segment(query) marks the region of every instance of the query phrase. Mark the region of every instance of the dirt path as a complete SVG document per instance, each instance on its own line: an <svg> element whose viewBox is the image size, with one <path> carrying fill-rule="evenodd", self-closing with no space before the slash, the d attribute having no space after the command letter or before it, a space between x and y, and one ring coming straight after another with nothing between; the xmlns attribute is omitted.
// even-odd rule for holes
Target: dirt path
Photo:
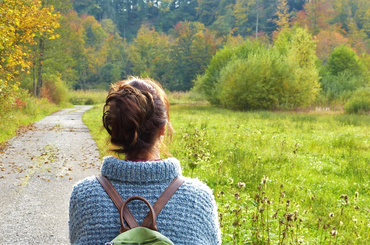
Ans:
<svg viewBox="0 0 370 245"><path fill-rule="evenodd" d="M85 177L98 174L101 165L97 148L87 128L83 123L81 119L84 112L92 107L86 106L76 106L75 108L65 109L53 114L34 124L26 132L11 139L8 146L0 152L0 244L69 244L68 233L68 213L69 197L74 184Z"/></svg>

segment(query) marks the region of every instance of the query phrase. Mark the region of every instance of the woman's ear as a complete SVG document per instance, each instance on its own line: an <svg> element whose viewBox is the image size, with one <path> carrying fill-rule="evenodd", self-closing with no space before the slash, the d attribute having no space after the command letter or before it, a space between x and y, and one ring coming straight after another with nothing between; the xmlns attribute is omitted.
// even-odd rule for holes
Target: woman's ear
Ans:
<svg viewBox="0 0 370 245"><path fill-rule="evenodd" d="M166 128L166 124L162 126L159 128L159 136L164 136Z"/></svg>

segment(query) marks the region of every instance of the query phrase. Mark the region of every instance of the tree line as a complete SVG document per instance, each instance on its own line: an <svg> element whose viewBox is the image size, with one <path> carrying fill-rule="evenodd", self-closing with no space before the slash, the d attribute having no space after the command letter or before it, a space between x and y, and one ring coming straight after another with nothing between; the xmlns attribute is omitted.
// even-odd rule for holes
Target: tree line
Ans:
<svg viewBox="0 0 370 245"><path fill-rule="evenodd" d="M288 55L289 51L283 49L294 48L290 45L280 45L279 42L290 43L295 37L296 32L300 27L311 40L309 52L314 56L314 69L321 94L334 99L344 91L351 91L368 83L367 71L369 70L370 2L366 0L317 0L313 1L297 0L166 0L159 1L151 0L83 0L68 2L57 0L8 0L0 4L4 8L30 10L31 5L37 11L48 11L53 18L34 19L32 23L43 23L43 29L31 26L20 26L16 24L19 17L1 14L0 20L3 25L12 27L10 32L1 30L3 38L13 32L18 35L30 29L30 40L20 38L14 42L22 49L19 54L25 65L18 63L11 68L10 57L17 53L10 45L0 45L0 51L3 55L1 67L2 90L15 90L18 84L30 90L35 96L41 96L56 87L65 86L76 89L107 89L110 84L131 75L152 77L160 82L167 90L190 90L196 83L198 88L207 88L200 85L201 75L205 76L220 52L235 49L229 55L242 59L231 58L233 65L227 68L229 72L224 71L222 76L225 80L239 69L249 69L253 62L246 66L250 54L267 57L275 52L280 55ZM334 51L341 58L344 53L353 59L359 70L354 76L352 69L342 69L337 73L330 66L333 62ZM243 57L236 53L246 45L259 48ZM308 104L301 102L293 106Z"/></svg>

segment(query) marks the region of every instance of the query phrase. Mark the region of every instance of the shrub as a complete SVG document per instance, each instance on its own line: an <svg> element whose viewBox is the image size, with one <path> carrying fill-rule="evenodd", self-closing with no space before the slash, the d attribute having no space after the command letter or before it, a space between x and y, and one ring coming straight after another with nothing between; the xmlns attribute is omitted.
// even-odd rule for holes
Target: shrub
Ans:
<svg viewBox="0 0 370 245"><path fill-rule="evenodd" d="M337 75L327 74L323 76L320 82L322 88L322 92L328 99L330 101L343 97L343 95L347 93L352 92L365 85L365 81L363 77L355 76L354 76L347 71L343 72L342 72Z"/></svg>
<svg viewBox="0 0 370 245"><path fill-rule="evenodd" d="M220 91L216 90L220 79L220 71L230 62L234 59L240 59L247 58L250 53L261 48L261 45L257 42L253 43L248 40L243 44L235 47L227 46L217 52L212 58L204 74L202 75L198 75L195 81L195 85L194 89L203 93L208 101L212 104L220 106L221 102L218 95Z"/></svg>
<svg viewBox="0 0 370 245"><path fill-rule="evenodd" d="M274 47L268 47L257 42L246 41L243 45L234 48L226 47L215 55L211 61L204 75L198 77L196 81L196 88L203 92L210 103L236 109L262 109L283 108L290 109L310 105L316 97L320 88L318 81L319 79L318 72L315 63L317 59L315 52L315 44L307 30L298 28L292 32L291 37L280 42Z"/></svg>
<svg viewBox="0 0 370 245"><path fill-rule="evenodd" d="M60 104L68 102L68 89L65 83L57 76L53 75L49 75L49 76L45 78L44 84L41 91L41 97L45 98L54 103L59 105Z"/></svg>
<svg viewBox="0 0 370 245"><path fill-rule="evenodd" d="M280 107L288 108L290 109L310 105L315 99L320 89L318 71L316 65L317 57L315 53L316 51L316 45L308 31L302 28L298 28L293 31L292 36L288 44L287 61L289 69L288 73L290 74L288 81L284 84L289 86L284 87L283 101L280 102Z"/></svg>
<svg viewBox="0 0 370 245"><path fill-rule="evenodd" d="M343 46L336 47L333 52L329 55L327 62L327 68L330 73L334 75L338 75L339 73L346 72L354 76L361 76L364 72L365 71L364 66L359 58L355 52L349 47L345 45L341 45Z"/></svg>
<svg viewBox="0 0 370 245"><path fill-rule="evenodd" d="M7 82L7 81L0 79L0 118L5 118L7 115L14 107L15 100L18 92L18 87L14 85L13 86L9 86Z"/></svg>
<svg viewBox="0 0 370 245"><path fill-rule="evenodd" d="M286 77L287 72L284 72L284 65L279 61L279 55L270 50L266 50L259 54L252 55L247 59L238 59L231 62L221 71L220 80L220 84L218 90L221 91L219 97L222 105L229 108L236 109L269 109L277 106L282 93L281 90L281 85Z"/></svg>
<svg viewBox="0 0 370 245"><path fill-rule="evenodd" d="M357 114L370 113L370 88L365 88L367 89L361 89L355 92L352 97L346 104L344 108L346 113L352 114Z"/></svg>
<svg viewBox="0 0 370 245"><path fill-rule="evenodd" d="M363 62L359 58L355 52L349 47L345 45L341 45L343 46L338 47L331 53L325 66L323 66L320 72L320 76L322 77L320 81L322 89L322 95L326 96L328 101L334 101L345 97L358 89L367 85L368 83L368 75L365 67ZM365 62L367 60L364 58Z"/></svg>

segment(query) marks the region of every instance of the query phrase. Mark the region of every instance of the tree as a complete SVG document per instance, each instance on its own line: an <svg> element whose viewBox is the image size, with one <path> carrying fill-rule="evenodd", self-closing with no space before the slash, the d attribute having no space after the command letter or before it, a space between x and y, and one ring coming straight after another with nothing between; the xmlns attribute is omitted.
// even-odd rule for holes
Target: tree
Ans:
<svg viewBox="0 0 370 245"><path fill-rule="evenodd" d="M199 91L204 94L206 98L211 104L216 105L221 105L220 92L220 80L221 82L220 74L230 62L234 59L247 59L250 53L259 48L259 43L252 43L249 39L242 44L235 46L227 45L217 51L215 55L211 59L203 75L198 75L195 81L195 89Z"/></svg>
<svg viewBox="0 0 370 245"><path fill-rule="evenodd" d="M196 9L197 13L198 21L203 23L205 26L209 26L215 21L216 15L216 10L218 6L219 2L218 0L197 0L198 4L198 6Z"/></svg>
<svg viewBox="0 0 370 245"><path fill-rule="evenodd" d="M358 0L358 4L357 9L355 13L355 17L356 21L359 25L360 30L361 28L370 38L370 1L366 0Z"/></svg>
<svg viewBox="0 0 370 245"><path fill-rule="evenodd" d="M348 72L354 76L360 76L364 72L364 68L362 63L358 56L357 55L354 50L346 45L342 45L340 46L335 48L333 52L331 53L329 57L326 65L329 72L333 75L338 75L343 72Z"/></svg>
<svg viewBox="0 0 370 245"><path fill-rule="evenodd" d="M173 44L171 46L169 70L167 77L168 84L167 87L171 90L190 90L193 86L193 80L196 76L204 71L206 65L216 50L215 42L213 34L208 30L205 27L201 22L180 22L175 25L173 34L174 40Z"/></svg>
<svg viewBox="0 0 370 245"><path fill-rule="evenodd" d="M79 58L77 54L82 55L83 46L82 39L78 32L71 23L71 19L74 18L72 13L61 16L59 20L61 26L56 30L60 38L53 40L47 40L43 43L45 44L43 55L42 71L42 78L45 76L54 75L59 76L61 81L65 81L70 87L74 84L78 82L78 74L76 69L77 63ZM38 64L34 69L40 68ZM34 71L31 73L35 73Z"/></svg>
<svg viewBox="0 0 370 245"><path fill-rule="evenodd" d="M344 24L345 24L345 28L347 27L346 24L350 17L351 19L353 12L352 14L351 0L331 0L334 10L336 13L336 17L335 15L336 21L336 22L340 22Z"/></svg>
<svg viewBox="0 0 370 245"><path fill-rule="evenodd" d="M280 104L292 108L304 106L309 106L315 99L320 89L318 71L316 67L317 57L315 53L316 51L316 43L312 38L311 34L306 29L298 28L294 30L289 46L287 57L287 62L289 69L290 76L287 83L284 84L284 93L281 98Z"/></svg>
<svg viewBox="0 0 370 245"><path fill-rule="evenodd" d="M211 27L211 29L215 31L215 37L221 39L221 43L224 44L227 42L228 36L233 33L233 29L235 24L235 18L233 14L232 5L228 5L230 6L227 6L224 15L218 15L216 20Z"/></svg>
<svg viewBox="0 0 370 245"><path fill-rule="evenodd" d="M344 35L336 31L322 30L316 35L316 37L315 38L317 42L316 54L319 59L325 64L329 56L334 50L337 46L343 45L348 43L348 39L343 36Z"/></svg>
<svg viewBox="0 0 370 245"><path fill-rule="evenodd" d="M245 110L258 109L269 109L277 107L281 94L282 86L281 86L286 78L287 68L281 59L281 55L275 50L269 50L263 47L257 47L257 49L252 51L254 53L245 58L232 59L221 71L220 74L219 92L218 96L222 106L229 108Z"/></svg>
<svg viewBox="0 0 370 245"><path fill-rule="evenodd" d="M238 34L245 35L247 35L246 34L248 30L248 23L247 25L248 18L248 14L250 10L250 6L255 4L254 0L236 0L234 7L233 14L235 18L235 30Z"/></svg>
<svg viewBox="0 0 370 245"><path fill-rule="evenodd" d="M7 81L11 80L22 71L28 71L31 65L31 61L30 59L32 52L28 49L27 44L34 45L37 43L34 39L35 35L50 35L51 40L52 39L56 38L55 29L59 27L58 19L60 15L54 12L53 6L43 8L38 0L7 0L0 4L0 23L2 27L0 30L1 43L0 44L0 79Z"/></svg>
<svg viewBox="0 0 370 245"><path fill-rule="evenodd" d="M332 1L338 1L336 0L316 0L314 1L310 1L304 5L304 7L309 25L307 26L311 31L314 35L320 32L320 30L324 29L328 29L330 25L330 21L331 21L336 18L336 13L333 7ZM335 25L334 28L338 28Z"/></svg>
<svg viewBox="0 0 370 245"><path fill-rule="evenodd" d="M209 102L214 105L220 105L221 103L218 97L218 91L220 90L216 89L219 82L220 70L227 65L233 55L233 50L230 46L226 45L222 49L218 50L214 56L211 59L206 69L204 74L199 75L196 77L195 84L194 88L198 91L202 93Z"/></svg>
<svg viewBox="0 0 370 245"><path fill-rule="evenodd" d="M18 88L18 83L14 80L20 73L29 71L32 64L32 52L28 45L37 45L34 37L37 35L46 35L51 39L56 38L55 29L59 27L58 19L60 15L54 12L53 6L47 7L42 7L41 1L33 0L7 0L0 3L0 55L0 98L2 106L1 114L5 113L4 109L10 106L14 98L14 93Z"/></svg>
<svg viewBox="0 0 370 245"><path fill-rule="evenodd" d="M368 50L367 47L368 42L366 33L362 30L358 28L357 24L353 18L350 18L348 21L348 36L349 40L352 45L352 46L359 56L360 55L364 53Z"/></svg>
<svg viewBox="0 0 370 245"><path fill-rule="evenodd" d="M289 7L287 4L287 0L278 0L277 7L276 16L277 14L277 19L274 20L277 26L277 32L279 32L284 28L289 27L289 12L288 14Z"/></svg>
<svg viewBox="0 0 370 245"><path fill-rule="evenodd" d="M367 63L366 56L362 57L365 64L361 61L353 49L346 45L341 45L343 46L336 47L329 57L326 64L321 71L321 83L323 91L327 97L331 100L337 98L343 94L349 91L354 91L368 84L369 75L365 65Z"/></svg>
<svg viewBox="0 0 370 245"><path fill-rule="evenodd" d="M133 75L147 77L151 77L165 83L164 75L168 69L169 61L168 63L169 49L169 38L165 35L161 35L152 27L143 25L139 30L137 37L129 47L129 59L132 64L131 70L132 68Z"/></svg>
<svg viewBox="0 0 370 245"><path fill-rule="evenodd" d="M71 11L64 16L61 21L64 31L61 31L61 36L60 40L62 43L62 48L61 52L69 53L72 60L71 67L76 74L76 78L69 78L62 76L63 80L71 83L76 88L84 89L88 86L86 85L87 79L88 71L87 54L85 48L85 38L84 40L85 31L82 24L82 20L75 11ZM52 59L49 60L52 61Z"/></svg>
<svg viewBox="0 0 370 245"><path fill-rule="evenodd" d="M35 88L35 83L36 81L33 81L35 94L36 96L40 96L41 87L43 86L43 72L44 66L45 56L48 51L46 48L48 45L49 39L50 41L49 36L44 34L45 35L41 34L34 37L37 39L38 45L34 50L35 62L35 69L37 69L37 86ZM41 1L42 7L46 7L50 6L54 8L55 12L58 12L58 14L63 13L67 13L71 8L72 7L69 1L53 0L43 0ZM58 36L59 38L59 33Z"/></svg>

